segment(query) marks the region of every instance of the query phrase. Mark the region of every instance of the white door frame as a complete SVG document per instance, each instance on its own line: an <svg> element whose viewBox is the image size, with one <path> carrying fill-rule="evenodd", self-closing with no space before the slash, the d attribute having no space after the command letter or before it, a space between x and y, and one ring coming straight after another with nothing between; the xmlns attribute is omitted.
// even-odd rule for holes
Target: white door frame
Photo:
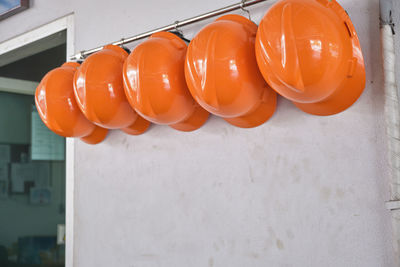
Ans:
<svg viewBox="0 0 400 267"><path fill-rule="evenodd" d="M66 54L67 56L66 61L68 60L68 56L74 54L75 50L74 43L74 15L70 14L61 18L29 31L10 39L0 43L0 55L7 53L44 38L61 31L66 30L67 33L66 38ZM66 141L66 226L65 267L73 267L74 235L74 197L75 199L74 190L74 138L67 138Z"/></svg>

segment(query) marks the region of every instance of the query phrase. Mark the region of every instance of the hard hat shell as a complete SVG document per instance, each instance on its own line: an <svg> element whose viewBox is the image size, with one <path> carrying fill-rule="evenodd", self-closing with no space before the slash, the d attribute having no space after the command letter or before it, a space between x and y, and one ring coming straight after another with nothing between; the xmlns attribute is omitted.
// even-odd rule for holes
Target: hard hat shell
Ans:
<svg viewBox="0 0 400 267"><path fill-rule="evenodd" d="M91 121L98 125L108 129L122 129L125 133L137 135L146 131L150 123L139 116L130 106L124 92L123 83L122 70L124 61L129 54L122 48L114 45L107 45L101 50L89 56L82 64L74 76L74 90L76 99L79 107L86 117Z"/></svg>
<svg viewBox="0 0 400 267"><path fill-rule="evenodd" d="M352 105L362 93L365 86L365 72L363 56L355 29L349 17L343 8L334 0L281 0L272 6L262 19L258 29L256 41L256 54L258 65L265 79L275 91L294 102L294 104L305 112L317 115L330 115L343 111Z"/></svg>
<svg viewBox="0 0 400 267"><path fill-rule="evenodd" d="M108 130L95 125L87 119L80 110L75 100L73 89L73 76L80 64L72 62L67 62L61 66L48 72L43 78L36 89L35 96L35 101L38 112L45 125L51 130L57 134L66 137L79 137L85 142L91 144L96 144L100 142L106 137Z"/></svg>
<svg viewBox="0 0 400 267"><path fill-rule="evenodd" d="M192 131L202 126L208 118L209 113L199 106L192 97L187 87L184 74L184 65L187 46L183 40L174 34L169 32L159 32L154 34L148 39L135 47L124 63L123 73L125 92L131 106L142 116L146 119L154 123L168 125L178 130L187 131Z"/></svg>
<svg viewBox="0 0 400 267"><path fill-rule="evenodd" d="M203 28L195 37L189 45L186 58L185 71L186 80L191 93L198 103L209 112L222 117L228 122L236 126L246 128L255 127L267 121L274 113L276 106L276 94L264 80L257 66L254 48L257 25L246 18L238 15L225 15Z"/></svg>

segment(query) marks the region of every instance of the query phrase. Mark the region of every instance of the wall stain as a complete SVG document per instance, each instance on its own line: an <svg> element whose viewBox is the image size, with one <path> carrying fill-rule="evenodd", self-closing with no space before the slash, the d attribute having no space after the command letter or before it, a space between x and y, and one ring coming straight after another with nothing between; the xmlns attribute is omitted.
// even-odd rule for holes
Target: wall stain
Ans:
<svg viewBox="0 0 400 267"><path fill-rule="evenodd" d="M124 147L128 150L130 147L130 143L129 143L127 138L129 138L124 136L122 139L121 143L123 147Z"/></svg>
<svg viewBox="0 0 400 267"><path fill-rule="evenodd" d="M257 253L253 252L254 253L250 253L250 257L257 259L261 256Z"/></svg>
<svg viewBox="0 0 400 267"><path fill-rule="evenodd" d="M274 236L276 236L274 231L272 227L269 226L268 229L268 231L271 237L274 238L276 237Z"/></svg>
<svg viewBox="0 0 400 267"><path fill-rule="evenodd" d="M276 240L276 245L279 250L284 250L284 246L283 242L279 239Z"/></svg>
<svg viewBox="0 0 400 267"><path fill-rule="evenodd" d="M295 175L293 179L293 183L299 183L301 181L301 177L297 175Z"/></svg>
<svg viewBox="0 0 400 267"><path fill-rule="evenodd" d="M288 229L289 230L286 230L287 237L290 239L293 239L295 237L292 231Z"/></svg>
<svg viewBox="0 0 400 267"><path fill-rule="evenodd" d="M210 257L208 263L209 263L209 267L213 267L214 265L214 261L213 257Z"/></svg>
<svg viewBox="0 0 400 267"><path fill-rule="evenodd" d="M249 176L251 183L254 183L255 182L252 168L251 167L250 165L248 171L249 169Z"/></svg>
<svg viewBox="0 0 400 267"><path fill-rule="evenodd" d="M326 201L328 201L330 199L331 193L331 189L327 187L322 187L320 192L321 196L321 200L322 199Z"/></svg>
<svg viewBox="0 0 400 267"><path fill-rule="evenodd" d="M265 252L270 251L268 250L272 247L270 246L273 246L273 240L269 239L265 241L265 244L263 250Z"/></svg>
<svg viewBox="0 0 400 267"><path fill-rule="evenodd" d="M343 198L345 194L345 191L343 189L339 188L336 189L336 194L338 198Z"/></svg>
<svg viewBox="0 0 400 267"><path fill-rule="evenodd" d="M157 257L157 255L148 253L149 254L140 254L140 257L143 258L152 259Z"/></svg>
<svg viewBox="0 0 400 267"><path fill-rule="evenodd" d="M334 209L331 207L328 208L328 209L331 215L334 215L336 213Z"/></svg>
<svg viewBox="0 0 400 267"><path fill-rule="evenodd" d="M214 242L213 245L215 251L218 252L219 252L220 249L218 245L216 245L218 244Z"/></svg>

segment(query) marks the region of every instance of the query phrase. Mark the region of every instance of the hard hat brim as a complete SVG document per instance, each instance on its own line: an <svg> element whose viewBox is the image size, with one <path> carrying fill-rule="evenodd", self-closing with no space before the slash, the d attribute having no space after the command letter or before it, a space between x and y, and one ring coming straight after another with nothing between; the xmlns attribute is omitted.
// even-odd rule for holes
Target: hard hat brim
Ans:
<svg viewBox="0 0 400 267"><path fill-rule="evenodd" d="M196 105L195 109L191 116L185 120L181 122L171 125L169 126L172 128L176 130L187 132L193 131L198 129L208 120L209 116L209 112L202 108L198 105Z"/></svg>
<svg viewBox="0 0 400 267"><path fill-rule="evenodd" d="M138 114L136 121L131 125L125 128L120 129L125 133L131 135L139 135L147 131L151 123L140 116Z"/></svg>
<svg viewBox="0 0 400 267"><path fill-rule="evenodd" d="M252 128L261 125L270 119L274 113L276 109L277 97L276 93L272 90L265 90L263 96L262 100L259 106L254 111L239 117L229 118L225 118L223 119L232 125L242 128Z"/></svg>
<svg viewBox="0 0 400 267"><path fill-rule="evenodd" d="M361 95L364 90L365 86L365 70L364 63L362 58L363 57L359 58L355 68L354 73L351 77L347 77L339 86L331 96L324 100L319 102L313 103L303 103L293 102L298 108L305 112L310 114L324 116L333 115L341 112L345 110L354 104Z"/></svg>
<svg viewBox="0 0 400 267"><path fill-rule="evenodd" d="M92 133L90 135L80 138L82 141L88 144L97 144L103 141L106 137L108 133L108 130L104 128L97 126L96 126Z"/></svg>

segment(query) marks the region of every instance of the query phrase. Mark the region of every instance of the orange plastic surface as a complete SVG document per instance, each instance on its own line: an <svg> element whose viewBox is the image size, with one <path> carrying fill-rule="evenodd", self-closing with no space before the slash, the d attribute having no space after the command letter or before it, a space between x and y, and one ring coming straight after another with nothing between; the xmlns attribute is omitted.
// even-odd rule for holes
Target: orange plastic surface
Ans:
<svg viewBox="0 0 400 267"><path fill-rule="evenodd" d="M192 131L197 129L203 125L208 118L209 113L199 106L192 97L187 87L184 74L184 65L187 46L185 42L173 33L165 32L159 32L154 34L148 39L137 46L128 57L125 62L123 70L123 75L126 95L131 105L141 116L150 121L157 124L170 125L172 128L183 131Z"/></svg>
<svg viewBox="0 0 400 267"><path fill-rule="evenodd" d="M75 100L73 89L73 76L79 66L79 63L67 62L61 66L47 73L41 81L36 90L35 97L35 101L38 112L42 120L48 128L57 134L66 137L79 137L85 142L91 144L96 144L102 141L106 137L108 130L97 126L87 120L80 110Z"/></svg>
<svg viewBox="0 0 400 267"><path fill-rule="evenodd" d="M266 81L281 95L293 101L296 106L305 112L316 115L330 115L338 113L350 107L361 95L365 86L365 73L364 62L358 38L353 24L343 8L334 0L281 0L275 4L267 11L259 26L256 42L256 56L259 67Z"/></svg>
<svg viewBox="0 0 400 267"><path fill-rule="evenodd" d="M274 113L276 106L276 94L264 80L257 66L254 48L257 25L246 18L238 15L225 15L204 27L195 37L189 45L186 58L185 71L186 80L192 95L201 106L209 112L222 117L228 122L233 125L244 128L256 127L268 120Z"/></svg>
<svg viewBox="0 0 400 267"><path fill-rule="evenodd" d="M122 47L111 45L107 45L102 50L91 55L84 61L74 77L74 90L76 99L79 107L86 117L95 124L108 129L121 129L126 133L136 135L145 132L151 123L146 121L137 114L130 106L124 92L122 72L123 64L128 54Z"/></svg>

